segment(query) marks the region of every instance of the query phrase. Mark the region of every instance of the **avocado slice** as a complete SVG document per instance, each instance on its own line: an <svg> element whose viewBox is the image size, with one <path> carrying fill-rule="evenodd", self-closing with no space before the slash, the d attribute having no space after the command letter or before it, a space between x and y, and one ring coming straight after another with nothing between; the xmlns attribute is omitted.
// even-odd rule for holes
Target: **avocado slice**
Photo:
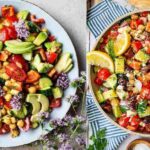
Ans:
<svg viewBox="0 0 150 150"><path fill-rule="evenodd" d="M41 59L39 54L36 54L33 60L32 64L36 69L41 62Z"/></svg>
<svg viewBox="0 0 150 150"><path fill-rule="evenodd" d="M35 45L39 46L48 38L48 34L45 32L40 32L36 38L33 42Z"/></svg>
<svg viewBox="0 0 150 150"><path fill-rule="evenodd" d="M18 18L22 20L26 20L29 14L29 11L25 10L21 10L23 11L20 11L17 15Z"/></svg>
<svg viewBox="0 0 150 150"><path fill-rule="evenodd" d="M107 79L103 84L104 86L108 88L112 88L112 89L116 87L117 83L117 78L116 74L113 74L108 78Z"/></svg>
<svg viewBox="0 0 150 150"><path fill-rule="evenodd" d="M31 52L29 53L25 53L22 55L25 60L30 61L32 60L32 57L33 53Z"/></svg>
<svg viewBox="0 0 150 150"><path fill-rule="evenodd" d="M41 104L41 108L40 112L44 112L48 111L49 107L49 100L48 99L45 95L41 94L37 94L39 95L38 102L42 103Z"/></svg>
<svg viewBox="0 0 150 150"><path fill-rule="evenodd" d="M61 89L62 88L56 87L52 89L52 92L55 99L60 98L63 96L63 93Z"/></svg>
<svg viewBox="0 0 150 150"><path fill-rule="evenodd" d="M63 71L67 70L68 66L69 68L72 63L71 59L70 61L71 57L70 59L71 55L70 53L64 53L64 55L63 53L55 66L55 70L56 69L58 73L65 72Z"/></svg>
<svg viewBox="0 0 150 150"><path fill-rule="evenodd" d="M36 67L39 73L46 73L54 66L52 64L46 63L39 63L37 67Z"/></svg>
<svg viewBox="0 0 150 150"><path fill-rule="evenodd" d="M27 113L27 108L24 106L19 110L12 109L10 113L17 118L22 119L26 117Z"/></svg>
<svg viewBox="0 0 150 150"><path fill-rule="evenodd" d="M134 55L136 56L134 56L136 60L143 62L147 63L146 62L150 59L150 56L143 51L144 50L140 50Z"/></svg>
<svg viewBox="0 0 150 150"><path fill-rule="evenodd" d="M69 72L73 67L73 64L71 64L68 66L69 67L65 69L64 72L65 73Z"/></svg>
<svg viewBox="0 0 150 150"><path fill-rule="evenodd" d="M38 98L39 95L35 94L28 94L26 100L28 102L32 104L32 114L36 114L40 111L41 107L40 103L38 101L39 96Z"/></svg>

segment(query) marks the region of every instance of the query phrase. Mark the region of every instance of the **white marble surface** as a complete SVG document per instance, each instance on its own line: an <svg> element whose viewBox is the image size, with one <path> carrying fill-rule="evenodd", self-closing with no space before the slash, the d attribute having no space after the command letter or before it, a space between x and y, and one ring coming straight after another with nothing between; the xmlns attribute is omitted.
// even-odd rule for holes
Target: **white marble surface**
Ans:
<svg viewBox="0 0 150 150"><path fill-rule="evenodd" d="M48 13L53 17L62 25L69 35L75 47L78 57L79 62L79 66L80 70L85 70L85 62L86 64L85 58L86 40L86 0L26 0L40 7ZM20 146L22 147L8 148L0 148L0 150L41 150L41 148L36 147ZM29 8L24 8L27 9Z"/></svg>

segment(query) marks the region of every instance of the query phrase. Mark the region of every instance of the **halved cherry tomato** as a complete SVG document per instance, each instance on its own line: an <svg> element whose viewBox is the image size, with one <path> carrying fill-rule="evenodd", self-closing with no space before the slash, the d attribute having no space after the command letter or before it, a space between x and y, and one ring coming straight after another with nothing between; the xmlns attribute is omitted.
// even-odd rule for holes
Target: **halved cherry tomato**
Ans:
<svg viewBox="0 0 150 150"><path fill-rule="evenodd" d="M130 25L131 29L136 29L139 25L143 24L143 20L139 19L137 20L131 20Z"/></svg>
<svg viewBox="0 0 150 150"><path fill-rule="evenodd" d="M118 120L119 125L123 126L121 127L126 127L129 123L129 121L130 117L127 117L126 114L123 114Z"/></svg>
<svg viewBox="0 0 150 150"><path fill-rule="evenodd" d="M4 101L2 97L0 99L0 107L4 105Z"/></svg>
<svg viewBox="0 0 150 150"><path fill-rule="evenodd" d="M150 100L150 88L144 87L142 87L142 89L140 93L140 97L147 100Z"/></svg>
<svg viewBox="0 0 150 150"><path fill-rule="evenodd" d="M51 64L53 64L57 58L58 56L58 54L54 52L50 52L49 54L48 52L46 53L47 61Z"/></svg>
<svg viewBox="0 0 150 150"><path fill-rule="evenodd" d="M99 70L97 76L100 80L104 81L111 75L110 71L106 68L103 68Z"/></svg>
<svg viewBox="0 0 150 150"><path fill-rule="evenodd" d="M13 63L9 63L11 64L8 64L5 68L7 75L11 77L13 79L17 81L24 81L26 78L26 74L24 70L20 68L15 64Z"/></svg>
<svg viewBox="0 0 150 150"><path fill-rule="evenodd" d="M4 107L7 109L11 109L12 108L10 102L11 101L5 101L4 103Z"/></svg>
<svg viewBox="0 0 150 150"><path fill-rule="evenodd" d="M50 104L50 108L57 108L61 106L61 98L56 98L58 99L53 99Z"/></svg>
<svg viewBox="0 0 150 150"><path fill-rule="evenodd" d="M103 81L97 77L96 77L94 81L94 83L100 86L101 84L102 86Z"/></svg>
<svg viewBox="0 0 150 150"><path fill-rule="evenodd" d="M130 121L131 126L136 126L140 124L140 119L138 115L134 115L136 116L131 117L131 123Z"/></svg>
<svg viewBox="0 0 150 150"><path fill-rule="evenodd" d="M0 129L0 134L4 134L10 132L10 130L9 125L5 124L4 123Z"/></svg>
<svg viewBox="0 0 150 150"><path fill-rule="evenodd" d="M33 83L37 81L40 77L40 75L37 71L31 70L27 73L27 76L26 83Z"/></svg>
<svg viewBox="0 0 150 150"><path fill-rule="evenodd" d="M140 16L145 17L147 16L149 12L147 11L143 11L145 12L140 13Z"/></svg>
<svg viewBox="0 0 150 150"><path fill-rule="evenodd" d="M10 39L9 34L7 28L3 27L5 28L0 29L0 41L4 42L5 41Z"/></svg>
<svg viewBox="0 0 150 150"><path fill-rule="evenodd" d="M141 66L141 62L139 62L135 60L131 61L129 61L128 65L132 68L136 70L140 70Z"/></svg>
<svg viewBox="0 0 150 150"><path fill-rule="evenodd" d="M18 55L16 54L12 56L9 60L10 62L15 64L22 69L26 71L28 71L28 65L24 58L23 59L22 55Z"/></svg>
<svg viewBox="0 0 150 150"><path fill-rule="evenodd" d="M4 25L9 26L13 26L13 23L18 21L18 18L15 16L10 16L6 17L4 21Z"/></svg>
<svg viewBox="0 0 150 150"><path fill-rule="evenodd" d="M3 17L5 17L14 16L15 12L15 11L14 7L10 5L11 6L6 5L8 6L2 6L1 11Z"/></svg>
<svg viewBox="0 0 150 150"><path fill-rule="evenodd" d="M133 41L131 44L132 47L134 52L136 53L137 52L143 47L141 41Z"/></svg>
<svg viewBox="0 0 150 150"><path fill-rule="evenodd" d="M9 38L12 39L16 39L17 37L17 33L15 29L15 27L11 26L7 27L6 28L8 32Z"/></svg>

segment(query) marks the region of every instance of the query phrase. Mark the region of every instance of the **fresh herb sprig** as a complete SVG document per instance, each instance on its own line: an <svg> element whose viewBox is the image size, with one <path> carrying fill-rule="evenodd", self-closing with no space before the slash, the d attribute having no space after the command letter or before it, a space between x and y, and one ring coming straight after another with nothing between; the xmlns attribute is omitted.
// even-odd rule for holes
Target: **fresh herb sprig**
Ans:
<svg viewBox="0 0 150 150"><path fill-rule="evenodd" d="M108 143L107 139L105 138L106 134L106 129L104 129L97 131L97 132L95 136L93 134L90 138L93 144L89 145L88 149L86 150L105 150L106 147Z"/></svg>

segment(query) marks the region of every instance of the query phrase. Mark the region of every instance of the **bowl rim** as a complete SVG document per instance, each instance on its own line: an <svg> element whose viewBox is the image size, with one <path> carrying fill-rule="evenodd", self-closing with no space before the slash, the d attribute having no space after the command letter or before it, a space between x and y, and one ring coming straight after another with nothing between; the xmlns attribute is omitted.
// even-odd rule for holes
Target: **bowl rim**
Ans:
<svg viewBox="0 0 150 150"><path fill-rule="evenodd" d="M102 112L102 113L112 124L121 129L127 133L129 134L138 135L144 137L150 137L150 134L142 133L129 130L123 127L122 127L117 123L110 117L108 115L102 108L99 104L98 102L92 86L91 75L91 65L87 65L87 69L88 85L93 98L96 105L100 112ZM126 14L119 17L108 26L104 30L96 39L96 42L93 47L90 51L91 51L95 50L100 40L105 33L115 24L119 21L127 17L132 15L133 14L142 12L146 11L150 11L150 8L146 9L143 9L132 11Z"/></svg>

